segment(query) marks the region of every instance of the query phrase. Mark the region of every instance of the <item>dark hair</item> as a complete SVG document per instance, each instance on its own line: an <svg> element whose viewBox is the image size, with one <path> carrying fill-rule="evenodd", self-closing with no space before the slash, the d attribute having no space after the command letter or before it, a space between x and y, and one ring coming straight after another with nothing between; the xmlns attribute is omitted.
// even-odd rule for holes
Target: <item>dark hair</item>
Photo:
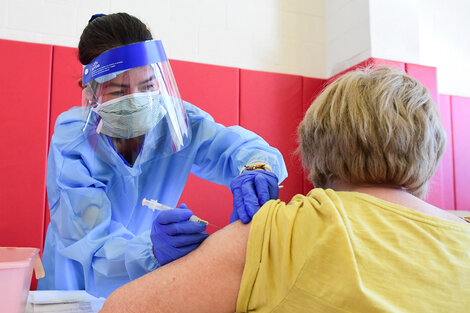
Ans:
<svg viewBox="0 0 470 313"><path fill-rule="evenodd" d="M105 51L122 46L153 39L150 31L145 24L135 17L126 13L116 13L112 14L99 16L99 15L93 17L83 31L78 46L78 53L79 61L84 65L89 64L92 60Z"/></svg>

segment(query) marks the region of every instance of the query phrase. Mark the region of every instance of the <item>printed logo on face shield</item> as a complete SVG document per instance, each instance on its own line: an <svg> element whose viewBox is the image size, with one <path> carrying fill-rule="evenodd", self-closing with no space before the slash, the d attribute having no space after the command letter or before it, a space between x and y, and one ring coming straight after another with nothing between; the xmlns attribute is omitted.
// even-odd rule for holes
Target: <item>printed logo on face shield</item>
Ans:
<svg viewBox="0 0 470 313"><path fill-rule="evenodd" d="M93 64L91 71L92 70L93 70L101 66L100 65L96 60Z"/></svg>

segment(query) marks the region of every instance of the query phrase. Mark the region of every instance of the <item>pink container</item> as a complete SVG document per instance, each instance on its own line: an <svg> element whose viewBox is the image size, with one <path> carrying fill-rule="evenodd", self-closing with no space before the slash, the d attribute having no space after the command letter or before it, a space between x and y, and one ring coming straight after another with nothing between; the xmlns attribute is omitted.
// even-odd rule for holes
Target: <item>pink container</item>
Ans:
<svg viewBox="0 0 470 313"><path fill-rule="evenodd" d="M37 278L43 277L44 273L40 259L38 254L39 248L0 247L0 305L2 313L24 313L31 281L33 268L34 266Z"/></svg>

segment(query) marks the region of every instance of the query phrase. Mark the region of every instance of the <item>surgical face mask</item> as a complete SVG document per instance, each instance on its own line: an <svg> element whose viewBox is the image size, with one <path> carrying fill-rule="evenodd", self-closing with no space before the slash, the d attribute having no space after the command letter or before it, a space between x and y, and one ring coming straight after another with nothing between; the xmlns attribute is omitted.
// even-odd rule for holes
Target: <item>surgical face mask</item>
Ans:
<svg viewBox="0 0 470 313"><path fill-rule="evenodd" d="M131 94L99 104L92 110L102 117L97 129L97 133L103 133L109 136L128 139L140 136L150 132L165 115L166 111L162 105L162 99L160 94L147 92L145 93L135 93Z"/></svg>

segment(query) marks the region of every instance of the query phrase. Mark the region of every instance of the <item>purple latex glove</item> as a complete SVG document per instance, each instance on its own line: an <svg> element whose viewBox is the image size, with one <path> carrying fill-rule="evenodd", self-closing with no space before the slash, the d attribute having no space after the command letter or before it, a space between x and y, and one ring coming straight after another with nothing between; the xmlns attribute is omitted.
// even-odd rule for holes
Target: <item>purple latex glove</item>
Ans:
<svg viewBox="0 0 470 313"><path fill-rule="evenodd" d="M233 195L233 211L231 216L230 223L239 219L244 223L249 223L254 215L264 203L272 199L277 199L279 194L278 179L276 175L270 172L262 170L252 170L250 171L246 171L233 179L231 183L231 188Z"/></svg>
<svg viewBox="0 0 470 313"><path fill-rule="evenodd" d="M150 236L153 246L153 251L156 258L160 265L164 265L185 255L197 248L209 234L202 232L206 229L207 225L200 223L194 222L187 220L194 214L189 210L185 204L181 204L177 209L162 211L158 214L153 223Z"/></svg>

